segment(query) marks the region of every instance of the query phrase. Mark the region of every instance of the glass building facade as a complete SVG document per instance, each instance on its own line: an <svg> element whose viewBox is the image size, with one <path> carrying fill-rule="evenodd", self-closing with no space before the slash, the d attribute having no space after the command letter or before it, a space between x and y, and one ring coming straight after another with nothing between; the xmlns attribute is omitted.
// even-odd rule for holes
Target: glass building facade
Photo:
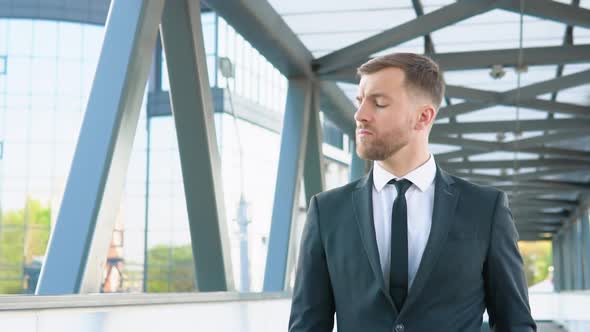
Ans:
<svg viewBox="0 0 590 332"><path fill-rule="evenodd" d="M52 227L56 221L101 48L104 28L96 25L28 19L0 19L0 293L33 293ZM102 288L104 292L182 292L195 290L190 235L174 121L169 114L154 115L149 112L148 95L155 92L147 88L136 135L123 197L113 233ZM215 123L221 160L224 198L236 289L260 291L262 287L280 147L280 126L272 129L241 119L235 120L228 110L216 110ZM202 19L210 85L213 90L222 91L237 112L245 105L258 112L282 119L287 91L287 80L228 24L213 12L202 13ZM347 137L322 116L324 133L326 188L332 188L348 181L349 142ZM235 76L226 79L218 69L219 57L226 57L233 63ZM237 213L241 195L247 204L247 225L240 226ZM161 86L156 90L168 91L165 55L162 53ZM299 221L303 219L306 203L301 195ZM301 231L302 222L295 225ZM245 249L249 255L240 255Z"/></svg>

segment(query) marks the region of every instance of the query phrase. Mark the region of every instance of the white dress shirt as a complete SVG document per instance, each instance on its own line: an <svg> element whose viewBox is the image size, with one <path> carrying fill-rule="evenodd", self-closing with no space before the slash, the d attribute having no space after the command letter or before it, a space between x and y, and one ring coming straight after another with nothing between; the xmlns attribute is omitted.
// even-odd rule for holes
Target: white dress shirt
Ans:
<svg viewBox="0 0 590 332"><path fill-rule="evenodd" d="M433 209L436 165L432 154L428 161L401 178L409 180L412 184L405 194L407 205L408 252L408 287L411 287L417 271L429 237L431 226ZM386 288L389 289L389 283L391 247L391 223L393 203L397 196L396 186L387 184L392 179L401 179L383 168L376 162L374 162L373 173L373 188L372 192L373 204L373 214L377 245Z"/></svg>

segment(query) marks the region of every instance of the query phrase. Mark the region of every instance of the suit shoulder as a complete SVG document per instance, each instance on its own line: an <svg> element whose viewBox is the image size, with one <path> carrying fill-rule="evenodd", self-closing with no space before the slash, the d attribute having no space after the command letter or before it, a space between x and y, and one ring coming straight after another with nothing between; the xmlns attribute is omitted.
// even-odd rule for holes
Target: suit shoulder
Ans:
<svg viewBox="0 0 590 332"><path fill-rule="evenodd" d="M358 184L363 178L351 182L342 186L327 190L322 192L315 195L316 199L320 202L324 202L337 201L345 197L347 197L354 191Z"/></svg>
<svg viewBox="0 0 590 332"><path fill-rule="evenodd" d="M497 197L502 191L494 187L487 185L483 185L474 183L465 179L453 175L449 175L454 181L456 186L462 190L462 191L471 195L476 195L473 197L483 197L487 199L493 199Z"/></svg>

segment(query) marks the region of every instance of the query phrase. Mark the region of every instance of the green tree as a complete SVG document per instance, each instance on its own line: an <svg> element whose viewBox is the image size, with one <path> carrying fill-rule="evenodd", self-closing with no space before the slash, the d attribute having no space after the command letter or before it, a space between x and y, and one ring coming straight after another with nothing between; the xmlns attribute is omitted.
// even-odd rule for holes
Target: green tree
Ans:
<svg viewBox="0 0 590 332"><path fill-rule="evenodd" d="M42 256L45 254L50 233L51 221L51 211L50 207L42 205L40 201L28 198L23 209L0 212L0 294L12 294L23 293L27 288L27 283L24 279L24 267L33 263L35 257Z"/></svg>
<svg viewBox="0 0 590 332"><path fill-rule="evenodd" d="M177 246L158 245L148 250L148 271L147 292L191 292L195 290L195 277L191 245Z"/></svg>
<svg viewBox="0 0 590 332"><path fill-rule="evenodd" d="M529 287L539 282L546 280L549 276L549 269L552 264L552 243L549 241L538 241L534 242L519 242L519 247L524 263L524 267L528 285Z"/></svg>

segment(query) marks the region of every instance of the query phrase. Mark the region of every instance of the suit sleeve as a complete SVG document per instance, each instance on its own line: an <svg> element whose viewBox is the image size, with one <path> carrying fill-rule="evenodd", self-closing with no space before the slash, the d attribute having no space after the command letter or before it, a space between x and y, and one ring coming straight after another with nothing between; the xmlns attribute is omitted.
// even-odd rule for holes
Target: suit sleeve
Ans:
<svg viewBox="0 0 590 332"><path fill-rule="evenodd" d="M303 230L296 273L289 324L289 332L333 332L335 307L331 283L327 266L326 257L321 238L319 223L319 210L315 195L310 202L306 223Z"/></svg>
<svg viewBox="0 0 590 332"><path fill-rule="evenodd" d="M523 262L518 249L518 234L509 208L507 195L501 191L497 198L490 234L490 242L484 267L485 299L492 331L501 332L529 332L536 331L536 326L530 311L527 285L523 267Z"/></svg>

